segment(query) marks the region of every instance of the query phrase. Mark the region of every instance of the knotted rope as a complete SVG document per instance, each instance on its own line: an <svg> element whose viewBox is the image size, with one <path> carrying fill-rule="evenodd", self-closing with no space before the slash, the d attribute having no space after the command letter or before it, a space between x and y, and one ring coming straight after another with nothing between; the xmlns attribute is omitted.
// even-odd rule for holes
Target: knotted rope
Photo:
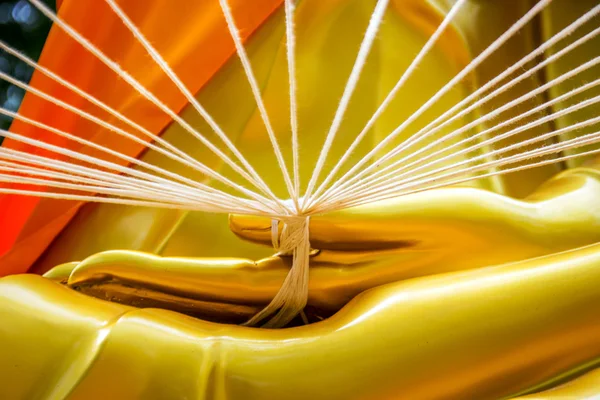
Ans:
<svg viewBox="0 0 600 400"><path fill-rule="evenodd" d="M303 310L307 303L308 291L310 246L309 237L309 216L300 216L298 217L286 217L283 221L283 227L279 238L279 220L273 220L272 229L272 239L273 245L279 255L292 255L293 262L291 268L278 292L271 302L261 311L243 325L254 326L272 314L277 313L262 326L266 328L275 328L284 326Z"/></svg>

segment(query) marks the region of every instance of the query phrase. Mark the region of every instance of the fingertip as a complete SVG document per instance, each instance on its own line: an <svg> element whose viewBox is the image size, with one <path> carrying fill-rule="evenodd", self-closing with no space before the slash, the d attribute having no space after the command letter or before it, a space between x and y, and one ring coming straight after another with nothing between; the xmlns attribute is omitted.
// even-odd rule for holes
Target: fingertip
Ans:
<svg viewBox="0 0 600 400"><path fill-rule="evenodd" d="M234 234L243 239L264 244L269 244L271 241L271 232L272 222L269 218L257 216L234 214L229 214L229 227Z"/></svg>

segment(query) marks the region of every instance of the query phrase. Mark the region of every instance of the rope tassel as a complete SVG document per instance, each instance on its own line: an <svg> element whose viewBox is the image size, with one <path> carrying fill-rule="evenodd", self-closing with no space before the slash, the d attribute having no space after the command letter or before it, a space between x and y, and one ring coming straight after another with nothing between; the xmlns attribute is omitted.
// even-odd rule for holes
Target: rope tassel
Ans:
<svg viewBox="0 0 600 400"><path fill-rule="evenodd" d="M307 304L308 292L310 246L309 237L309 217L305 215L300 217L288 217L283 220L283 227L280 239L278 233L278 220L273 220L272 229L273 244L279 255L292 255L293 262L291 268L278 292L271 302L261 311L243 325L249 326L256 326L264 319L276 313L273 317L266 322L262 327L267 328L276 328L283 327L301 312Z"/></svg>

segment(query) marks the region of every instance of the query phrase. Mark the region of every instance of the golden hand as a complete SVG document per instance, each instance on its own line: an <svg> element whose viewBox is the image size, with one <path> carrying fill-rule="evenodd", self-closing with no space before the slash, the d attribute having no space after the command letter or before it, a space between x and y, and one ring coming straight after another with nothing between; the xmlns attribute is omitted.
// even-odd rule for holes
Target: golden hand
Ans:
<svg viewBox="0 0 600 400"><path fill-rule="evenodd" d="M473 189L448 189L407 197L396 201L312 218L311 242L321 250L312 257L310 303L322 315L341 306L353 295L375 285L325 321L291 329L267 330L204 322L178 313L154 309L138 309L89 297L44 278L28 275L0 279L0 351L9 362L0 364L0 398L141 399L180 398L275 399L325 398L330 399L397 398L398 394L410 399L455 398L497 399L543 389L596 365L600 354L600 246L579 247L598 240L598 200L600 193L597 169L592 165L558 175L523 202ZM66 281L80 291L141 307L163 307L232 322L246 318L269 301L287 272L286 259L277 257L262 260L161 258L141 253L107 252L51 271L47 277ZM268 240L267 221L233 216L231 225L238 234L261 243ZM474 268L543 255L549 255L495 267ZM569 391L590 390L589 380ZM403 282L404 277L430 275ZM438 274L468 267L472 270Z"/></svg>
<svg viewBox="0 0 600 400"><path fill-rule="evenodd" d="M600 194L599 172L591 165L560 174L524 200L520 201L485 191L467 188L455 188L425 192L390 201L311 218L311 245L316 249L311 257L308 308L309 314L322 318L331 315L358 294L373 287L414 277L518 261L571 249L600 241L600 210L597 205ZM96 254L82 262L53 270L47 276L68 281L69 285L88 294L142 307L162 307L184 312L209 320L242 323L267 304L277 292L290 268L291 260L287 257L274 256L256 261L233 258L164 258L144 253L125 251L113 251ZM271 222L262 218L239 216L231 216L230 225L235 233L245 239L263 244L270 244Z"/></svg>
<svg viewBox="0 0 600 400"><path fill-rule="evenodd" d="M137 309L88 297L43 278L31 275L12 276L0 280L0 315L5 324L0 332L0 348L6 359L19 361L0 363L0 374L6 384L0 386L2 398L137 399L221 398L234 399L368 399L372 398L449 399L498 399L560 383L562 379L597 365L600 357L600 291L600 246L595 245L536 259L494 267L438 275L384 285L361 294L332 318L311 325L278 331L209 323L168 311L153 309Z"/></svg>

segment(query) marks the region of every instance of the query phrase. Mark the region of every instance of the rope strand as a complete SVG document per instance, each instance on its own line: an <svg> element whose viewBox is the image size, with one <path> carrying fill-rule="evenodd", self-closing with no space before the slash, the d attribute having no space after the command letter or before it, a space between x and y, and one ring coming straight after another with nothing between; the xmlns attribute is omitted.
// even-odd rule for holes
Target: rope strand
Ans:
<svg viewBox="0 0 600 400"><path fill-rule="evenodd" d="M129 163L137 165L170 177L176 180L183 182L191 188L197 188L208 193L212 193L224 199L238 200L237 198L224 192L215 189L182 176L163 169L129 156L123 154L106 147L70 134L64 131L52 127L8 110L0 107L0 114L23 121L33 126L43 129L70 140L101 151L126 161Z"/></svg>
<svg viewBox="0 0 600 400"><path fill-rule="evenodd" d="M331 125L327 133L325 141L310 179L304 196L303 207L306 207L311 196L334 140L337 133L340 127L351 98L357 85L369 54L376 37L377 32L382 21L389 2L389 0L378 0L372 14L353 66Z"/></svg>
<svg viewBox="0 0 600 400"><path fill-rule="evenodd" d="M228 27L236 48L237 54L241 62L254 97L258 107L259 113L265 126L275 154L279 166L283 175L285 184L289 193L290 197L297 200L298 195L295 191L284 159L264 103L260 89L240 36L239 31L235 23L228 0L219 0L220 5ZM291 210L287 209L292 214Z"/></svg>
<svg viewBox="0 0 600 400"><path fill-rule="evenodd" d="M358 206L371 203L376 202L429 190L451 186L483 178L501 175L505 175L510 173L538 167L545 165L558 163L563 161L595 155L600 153L600 148L579 153L567 155L534 163L522 165L503 170L494 171L476 176L469 176L454 180L444 181L450 174L423 182L412 183L408 187L414 187L406 191L407 187L401 188L397 186L395 191L380 192L380 194L344 203L340 203L326 207L320 206L318 212L330 212L345 208ZM575 142L565 146L566 142L544 147L514 156L508 157L503 160L502 165L510 164L531 158L539 157L585 146L600 143L600 132L596 132L570 141ZM454 175L464 175L472 172L477 168L473 167L451 174ZM490 165L480 165L479 169L488 169ZM434 182L442 180L437 183Z"/></svg>
<svg viewBox="0 0 600 400"><path fill-rule="evenodd" d="M278 200L270 189L263 180L249 163L208 112L201 105L165 60L127 16L117 4L114 0L105 0L115 13L157 64L176 86L194 108L206 121L213 130L232 152L243 165L253 178L252 182L258 187L262 189L271 199L277 202Z"/></svg>
<svg viewBox="0 0 600 400"><path fill-rule="evenodd" d="M502 45L547 6L553 0L540 0L539 2L483 51L445 85L413 114L399 125L396 129L389 134L381 141L359 161L332 186L337 187L346 180L353 176L373 157L382 150L403 131L409 125L417 119L460 81L469 74L491 54Z"/></svg>
<svg viewBox="0 0 600 400"><path fill-rule="evenodd" d="M55 14L45 5L39 0L30 0L32 4L55 24L108 67L143 96L168 115L183 128L199 140L230 167L245 179L260 188L247 173L236 164L225 154L178 115L158 99L155 95L151 93L139 82L126 72L115 62L109 58L99 49L90 42L63 20ZM204 165L203 172L214 179L234 188L259 201L261 200L257 194L230 180ZM287 211L281 202L277 203L284 213Z"/></svg>
<svg viewBox="0 0 600 400"><path fill-rule="evenodd" d="M401 76L395 85L361 131L324 180L319 186L307 204L313 203L315 198L319 196L335 176L339 170L345 163L379 118L391 103L394 99L399 91L409 79L438 40L442 34L464 4L467 0L458 0L452 7L442 22L428 40Z"/></svg>
<svg viewBox="0 0 600 400"><path fill-rule="evenodd" d="M163 148L158 148L152 143L147 143L141 140L134 135L106 122L96 118L90 114L70 105L66 109L79 115L101 126L158 152L180 163L200 172L204 173L202 169L198 167L199 162L187 154L160 137L154 134L104 103L60 77L48 69L36 63L32 60L4 43L0 41L0 49L1 49L14 56L61 85L67 88L97 106L123 122L144 134ZM25 90L30 91L51 102L59 106L67 104L47 94L18 81L6 74L1 74L0 78L8 77L8 81ZM157 167L149 165L145 163L144 167L157 171ZM168 172L169 176L174 177L175 174ZM134 163L130 156L127 161ZM163 174L167 172L163 169L161 169ZM210 188L213 192L217 189ZM186 178L189 184L191 180ZM117 153L113 151L112 154Z"/></svg>
<svg viewBox="0 0 600 400"><path fill-rule="evenodd" d="M463 132L476 127L482 122L486 121L497 115L562 82L595 65L600 64L600 57L582 65L552 81L510 102L488 114L446 135L393 163L379 171L360 180L360 186L364 187L383 179L397 177L397 173L415 164L419 165L432 158L455 148L459 148L466 143L484 137L501 128L513 124L526 117L534 114L584 91L600 85L600 80L591 82L506 121L491 127L451 145L419 159L411 163L406 164L407 161L418 156L426 151L439 145ZM509 137L546 122L578 110L598 102L597 98L591 98L553 114L548 115L518 128L479 143L445 157L437 159L420 167L410 170L406 174L412 173L432 164L442 162L450 158L466 154L507 137ZM359 184L353 184L343 191L341 186L335 193L336 197L354 190ZM359 181L359 177L352 181ZM485 157L492 153L486 153Z"/></svg>
<svg viewBox="0 0 600 400"><path fill-rule="evenodd" d="M432 180L438 180L449 175L464 174L485 169L492 169L503 165L509 160L516 159L519 161L521 157L537 150L521 153L502 159L494 160L461 170L440 175L439 173L446 171L481 160L486 155L495 156L539 142L558 135L566 133L600 123L600 117L595 117L579 123L538 136L524 141L495 150L485 155L474 157L457 163L418 175L412 176L408 179L400 179L396 182L384 182L369 188L370 193L378 194L383 193L387 190L391 190L421 178L428 177ZM598 142L598 135L590 134L548 146L536 150L559 149L555 152L571 149L569 146L580 146L579 141L586 141L586 144ZM600 102L600 95L594 98L594 102ZM366 193L361 193L361 196L353 196L356 197L368 197Z"/></svg>
<svg viewBox="0 0 600 400"><path fill-rule="evenodd" d="M471 95L440 117L420 130L405 141L396 146L380 157L377 161L343 183L338 182L336 187L330 188L329 192L343 187L369 174L383 163L420 142L428 138L449 124L473 111L478 107L488 102L549 64L556 61L566 54L600 34L600 27L586 35L545 60L479 100L441 124L434 126L444 115L449 114L460 107ZM596 61L592 60L580 70L564 74L540 88L529 92L519 98L519 102L514 101L493 112L485 115L486 119L478 118L477 123L485 122L506 110L538 94L551 87L555 86L579 73L596 65ZM463 127L461 131L456 130L447 135L448 139L476 125L475 120L467 126ZM600 5L592 10L587 14L594 15L600 14ZM416 153L412 153L410 157L423 153L424 149L418 149ZM570 26L562 30L565 34L571 32ZM548 48L544 45L533 52L538 53L540 48ZM525 59L530 58L528 56L514 65L518 65ZM435 128L430 129L431 125Z"/></svg>
<svg viewBox="0 0 600 400"><path fill-rule="evenodd" d="M300 212L299 196L300 192L300 178L299 155L298 124L297 105L296 94L297 90L296 83L296 69L295 50L296 42L294 30L294 19L295 5L293 0L285 0L285 16L286 34L287 52L286 52L288 68L290 106L290 125L292 137L292 148L293 168L294 190L296 196L293 197L294 205L297 213Z"/></svg>

